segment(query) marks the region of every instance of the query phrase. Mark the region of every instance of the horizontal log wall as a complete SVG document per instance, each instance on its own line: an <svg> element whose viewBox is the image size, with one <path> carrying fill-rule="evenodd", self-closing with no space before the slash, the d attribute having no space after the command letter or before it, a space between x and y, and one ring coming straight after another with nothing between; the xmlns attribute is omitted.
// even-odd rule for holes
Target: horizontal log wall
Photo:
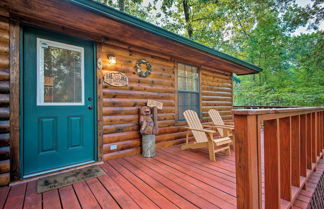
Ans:
<svg viewBox="0 0 324 209"><path fill-rule="evenodd" d="M184 142L186 131L184 127L185 122L177 122L177 104L176 75L175 62L166 56L138 51L129 50L124 46L120 47L113 43L109 45L102 45L101 56L103 63L103 73L110 71L117 71L125 73L129 79L129 85L126 87L114 87L104 83L102 91L103 101L103 108L102 112L103 116L103 159L104 161L140 153L141 139L139 132L139 117L138 115L139 107L146 105L147 100L151 99L163 102L163 110L158 110L159 132L156 139L158 149L170 146ZM201 76L202 82L201 93L202 103L201 108L205 119L207 118L206 113L209 108L215 108L219 110L224 117L228 120L232 119L231 113L232 103L232 92L231 79L230 75L225 75L201 69ZM146 78L139 77L135 72L134 67L138 59L146 59L152 66L152 74ZM117 65L109 65L107 57L110 54L116 55L117 61ZM117 149L111 150L111 145L117 145Z"/></svg>
<svg viewBox="0 0 324 209"><path fill-rule="evenodd" d="M10 162L9 157L10 159L9 136L9 93L9 25L8 21L0 17L0 185L7 185L9 182Z"/></svg>
<svg viewBox="0 0 324 209"><path fill-rule="evenodd" d="M213 72L208 69L201 69L200 73L201 95L201 115L204 122L211 122L210 118L208 115L208 111L211 109L215 109L219 111L224 121L227 122L233 121L232 109L233 107L233 95L232 82L231 75L227 75Z"/></svg>

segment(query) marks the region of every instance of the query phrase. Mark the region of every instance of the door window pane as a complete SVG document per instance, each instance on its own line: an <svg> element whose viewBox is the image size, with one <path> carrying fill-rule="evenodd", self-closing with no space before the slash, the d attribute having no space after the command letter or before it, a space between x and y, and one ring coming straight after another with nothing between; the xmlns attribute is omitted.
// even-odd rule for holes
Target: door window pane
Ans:
<svg viewBox="0 0 324 209"><path fill-rule="evenodd" d="M38 71L37 82L37 90L38 105L82 105L84 102L84 88L83 84L84 62L84 55L83 48L52 41L42 39L38 39L37 42Z"/></svg>

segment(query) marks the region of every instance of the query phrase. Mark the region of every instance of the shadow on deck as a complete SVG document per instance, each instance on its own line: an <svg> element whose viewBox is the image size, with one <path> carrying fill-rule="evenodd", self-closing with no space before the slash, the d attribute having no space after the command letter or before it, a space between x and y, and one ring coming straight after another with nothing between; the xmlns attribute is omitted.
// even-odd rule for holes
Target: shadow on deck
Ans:
<svg viewBox="0 0 324 209"><path fill-rule="evenodd" d="M181 151L179 146L174 146L165 149L159 150L156 157L152 159L145 159L138 155L110 161L102 165L106 175L69 186L54 190L41 194L36 194L36 181L20 184L10 187L4 187L0 188L0 208L66 208L169 208L236 208L236 194L235 161L234 152L231 156L227 156L220 153L216 155L216 162L209 161L207 150L202 149L198 150ZM313 173L306 185L306 190L302 191L295 202L294 208L306 208L324 170L324 160L322 159L318 165L317 171Z"/></svg>

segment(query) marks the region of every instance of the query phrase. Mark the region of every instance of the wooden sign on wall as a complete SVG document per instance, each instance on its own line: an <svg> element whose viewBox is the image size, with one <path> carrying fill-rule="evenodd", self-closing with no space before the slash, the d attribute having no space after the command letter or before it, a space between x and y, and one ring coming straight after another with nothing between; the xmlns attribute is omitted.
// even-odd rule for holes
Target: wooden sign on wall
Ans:
<svg viewBox="0 0 324 209"><path fill-rule="evenodd" d="M111 72L107 72L104 76L104 82L110 85L118 87L127 86L128 84L128 77L123 73L116 71L109 71Z"/></svg>
<svg viewBox="0 0 324 209"><path fill-rule="evenodd" d="M161 110L163 108L163 104L164 103L153 100L148 100L147 105L147 106L152 107L156 107Z"/></svg>

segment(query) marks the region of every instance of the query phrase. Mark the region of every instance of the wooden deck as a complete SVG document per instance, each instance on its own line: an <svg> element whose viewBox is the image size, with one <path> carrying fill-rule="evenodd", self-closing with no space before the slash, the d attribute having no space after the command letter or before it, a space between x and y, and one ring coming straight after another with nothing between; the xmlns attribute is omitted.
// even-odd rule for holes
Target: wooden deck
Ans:
<svg viewBox="0 0 324 209"><path fill-rule="evenodd" d="M6 208L10 209L21 208L74 208L182 208L236 208L236 190L235 167L235 159L234 154L227 156L220 154L216 155L216 162L212 162L208 158L207 150L199 150L181 151L178 145L157 151L157 156L153 159L145 159L140 156L134 156L116 160L112 160L102 165L106 175L69 186L54 190L41 194L36 194L36 182L23 183L10 187L4 187L0 188L0 208ZM323 175L324 167L324 160L322 159L316 172L312 174L307 183L307 189L302 191L295 202L295 208L306 208L309 202L321 175Z"/></svg>

